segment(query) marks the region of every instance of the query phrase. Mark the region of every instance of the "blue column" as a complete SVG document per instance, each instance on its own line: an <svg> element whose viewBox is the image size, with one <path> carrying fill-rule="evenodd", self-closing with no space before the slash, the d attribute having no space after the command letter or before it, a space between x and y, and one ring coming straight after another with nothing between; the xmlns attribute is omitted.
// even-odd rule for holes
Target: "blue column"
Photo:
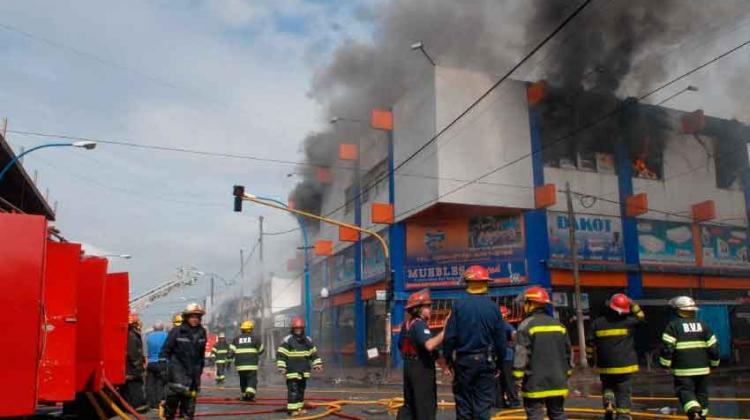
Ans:
<svg viewBox="0 0 750 420"><path fill-rule="evenodd" d="M551 284L550 272L547 263L549 256L549 242L547 226L547 209L532 209L524 213L525 248L528 271L527 276L530 282L549 288ZM538 109L530 108L529 113L533 186L538 187L544 185L544 165L540 127L540 117Z"/></svg>
<svg viewBox="0 0 750 420"><path fill-rule="evenodd" d="M365 303L362 298L362 248L361 235L359 235L359 240L354 243L355 287L355 304L355 340L356 358L358 365L363 366L367 364L366 349L366 337L367 321L366 316ZM354 212L355 210L354 224L358 226L362 226L362 214L361 209L362 205L361 198L360 170L359 159L355 165L354 194Z"/></svg>
<svg viewBox="0 0 750 420"><path fill-rule="evenodd" d="M745 205L746 220L748 221L748 226L750 229L750 169L746 169L743 174L744 178L743 180Z"/></svg>
<svg viewBox="0 0 750 420"><path fill-rule="evenodd" d="M406 227L404 222L392 224L389 228L389 245L391 257L392 281L392 286L391 326L398 326L402 324L404 320L404 301L402 297L406 294L405 281L405 263L406 241ZM392 366L396 368L400 367L402 362L397 343L398 335L392 333L391 342L391 348Z"/></svg>
<svg viewBox="0 0 750 420"><path fill-rule="evenodd" d="M623 232L623 240L625 263L638 266L640 264L638 248L638 241L637 222L636 218L626 216L626 198L633 194L632 169L627 146L626 141L619 141L616 146L616 156L618 176L618 184L620 208ZM639 299L643 297L642 275L640 271L628 271L627 276L627 294L634 299Z"/></svg>

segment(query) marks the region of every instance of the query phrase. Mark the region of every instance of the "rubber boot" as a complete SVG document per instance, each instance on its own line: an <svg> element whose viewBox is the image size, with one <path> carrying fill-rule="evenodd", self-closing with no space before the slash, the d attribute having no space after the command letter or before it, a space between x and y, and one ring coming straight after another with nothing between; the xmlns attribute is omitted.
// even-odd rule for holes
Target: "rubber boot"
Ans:
<svg viewBox="0 0 750 420"><path fill-rule="evenodd" d="M613 400L614 402L615 397L613 392L609 390L605 390L603 398L604 408L605 411L604 420L615 420L615 413L614 405Z"/></svg>
<svg viewBox="0 0 750 420"><path fill-rule="evenodd" d="M701 418L701 408L699 407L693 407L686 413L687 415L688 420L700 420Z"/></svg>

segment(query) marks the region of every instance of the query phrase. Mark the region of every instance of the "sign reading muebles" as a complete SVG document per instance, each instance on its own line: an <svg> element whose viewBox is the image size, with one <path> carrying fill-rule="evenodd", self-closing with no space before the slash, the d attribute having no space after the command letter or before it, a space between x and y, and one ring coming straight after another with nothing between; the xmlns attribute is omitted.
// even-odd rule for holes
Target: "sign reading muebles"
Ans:
<svg viewBox="0 0 750 420"><path fill-rule="evenodd" d="M525 280L524 245L520 216L487 216L468 218L455 218L431 222L411 223L407 225L406 281L413 287L454 285L458 283L464 270L471 265L478 264L485 266L489 271L494 283L518 283Z"/></svg>

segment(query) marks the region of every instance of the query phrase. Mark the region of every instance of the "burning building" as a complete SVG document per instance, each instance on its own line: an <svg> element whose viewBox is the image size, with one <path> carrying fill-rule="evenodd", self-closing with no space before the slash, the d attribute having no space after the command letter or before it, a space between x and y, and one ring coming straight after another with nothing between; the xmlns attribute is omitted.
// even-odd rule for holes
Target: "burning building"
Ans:
<svg viewBox="0 0 750 420"><path fill-rule="evenodd" d="M335 241L329 255L316 256L310 269L316 313L313 329L327 347L366 363L367 348L385 351L387 307L391 304L395 331L406 295L419 288L430 287L437 302L433 326L439 326L452 301L465 295L459 280L464 267L479 263L489 268L493 279L490 295L499 301L508 301L530 283L551 287L559 316L573 330L572 270L564 187L571 184L584 306L588 314L597 315L609 295L623 291L641 301L653 317L639 344L644 353L653 347L666 316L666 299L687 292L698 298L714 321L727 358L734 340L750 336L742 317L749 311L742 300L750 286L750 263L747 224L750 195L746 142L750 137L750 128L738 122L670 109L592 92L513 80L504 83L471 112L417 154L413 154L495 81L491 74L437 65L419 86L407 92L392 108L392 131L373 131L359 141L361 156L349 171L337 169L321 195L321 212L382 233L389 241L393 274L392 283L386 283L382 252L373 238L339 240L339 228L321 225L315 239ZM393 224L374 223L374 207L393 204ZM390 302L378 300L380 290L392 292ZM317 298L323 288L331 295ZM389 166L397 169L389 177Z"/></svg>

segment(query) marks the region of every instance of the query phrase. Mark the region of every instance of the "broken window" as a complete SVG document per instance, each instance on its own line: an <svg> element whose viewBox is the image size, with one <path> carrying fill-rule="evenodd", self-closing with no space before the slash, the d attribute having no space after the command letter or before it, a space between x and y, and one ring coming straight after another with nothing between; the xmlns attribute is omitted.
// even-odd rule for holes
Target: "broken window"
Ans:
<svg viewBox="0 0 750 420"><path fill-rule="evenodd" d="M710 118L706 122L706 126L704 132L714 138L713 158L715 166L717 188L724 189L741 190L743 186L743 173L748 169L748 155L746 143L750 140L750 128L735 120L730 121ZM696 137L706 139L696 133Z"/></svg>
<svg viewBox="0 0 750 420"><path fill-rule="evenodd" d="M625 104L627 108L620 119L625 140L628 145L629 158L631 163L632 177L639 178L657 180L663 179L663 168L664 150L667 137L674 132L670 125L669 116L665 109L656 106L631 103Z"/></svg>

